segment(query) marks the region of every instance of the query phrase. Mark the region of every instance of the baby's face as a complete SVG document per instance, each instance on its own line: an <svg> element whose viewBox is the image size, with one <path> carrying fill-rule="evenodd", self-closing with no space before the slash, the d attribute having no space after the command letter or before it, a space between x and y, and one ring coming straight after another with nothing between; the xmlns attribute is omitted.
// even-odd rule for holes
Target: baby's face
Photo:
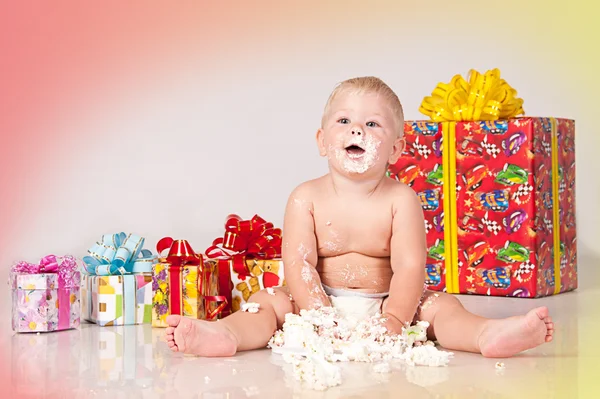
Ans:
<svg viewBox="0 0 600 399"><path fill-rule="evenodd" d="M317 139L321 156L328 156L330 167L345 175L375 176L385 172L388 164L396 161L402 150L403 141L398 134L400 130L389 106L384 98L374 93L359 94L341 93L330 106L329 112L325 119L323 126L317 133Z"/></svg>

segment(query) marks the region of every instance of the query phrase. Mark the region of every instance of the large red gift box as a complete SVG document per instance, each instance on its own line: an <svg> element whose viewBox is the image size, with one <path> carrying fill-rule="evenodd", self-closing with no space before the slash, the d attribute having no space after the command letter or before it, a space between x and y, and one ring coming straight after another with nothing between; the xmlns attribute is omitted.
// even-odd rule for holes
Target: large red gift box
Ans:
<svg viewBox="0 0 600 399"><path fill-rule="evenodd" d="M406 121L404 128L406 144L403 154L395 164L389 166L388 175L412 187L419 197L424 212L428 247L426 270L426 282L430 289L452 293L523 297L540 297L577 289L577 259L575 205L575 123L571 119L535 117L517 117L504 120L486 121Z"/></svg>

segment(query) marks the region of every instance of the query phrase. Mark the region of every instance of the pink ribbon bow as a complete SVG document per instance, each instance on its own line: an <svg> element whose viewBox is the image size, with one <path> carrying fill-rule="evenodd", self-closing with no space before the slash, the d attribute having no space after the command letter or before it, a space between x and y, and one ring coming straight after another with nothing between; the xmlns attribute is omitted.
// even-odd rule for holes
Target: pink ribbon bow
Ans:
<svg viewBox="0 0 600 399"><path fill-rule="evenodd" d="M41 259L39 264L34 264L23 261L19 262L12 267L12 272L17 273L30 274L53 273L58 273L59 287L62 288L67 288L74 287L79 283L74 280L78 267L76 259L69 255L62 257L62 261L59 266L59 258L54 255L47 255Z"/></svg>

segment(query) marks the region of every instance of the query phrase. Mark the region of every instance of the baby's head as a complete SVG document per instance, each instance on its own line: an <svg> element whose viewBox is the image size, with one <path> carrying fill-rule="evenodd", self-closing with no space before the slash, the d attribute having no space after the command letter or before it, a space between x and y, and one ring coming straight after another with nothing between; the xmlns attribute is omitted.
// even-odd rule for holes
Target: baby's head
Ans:
<svg viewBox="0 0 600 399"><path fill-rule="evenodd" d="M401 103L396 94L380 79L373 77L359 77L340 82L332 92L326 104L317 138L320 154L329 158L330 167L343 174L359 175L372 177L381 174L385 174L388 164L396 162L404 147L403 132L404 117Z"/></svg>

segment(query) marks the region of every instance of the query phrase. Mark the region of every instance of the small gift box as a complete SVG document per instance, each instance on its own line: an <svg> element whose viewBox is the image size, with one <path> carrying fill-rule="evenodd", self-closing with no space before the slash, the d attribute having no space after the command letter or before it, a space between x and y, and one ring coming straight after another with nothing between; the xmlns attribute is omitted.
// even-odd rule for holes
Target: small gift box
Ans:
<svg viewBox="0 0 600 399"><path fill-rule="evenodd" d="M157 242L157 251L161 254L167 249L169 254L153 266L153 289L152 326L157 327L167 327L166 319L168 315L179 315L199 319L210 320L215 318L227 304L226 297L219 293L221 288L218 269L210 265L204 265L202 255L196 254L187 240L174 240L170 237L166 237Z"/></svg>
<svg viewBox="0 0 600 399"><path fill-rule="evenodd" d="M12 267L10 274L10 284L12 291L12 329L17 332L43 332L56 331L77 328L80 323L80 286L81 276L76 259L72 256L58 257L50 254L41 260L39 264L20 262Z"/></svg>
<svg viewBox="0 0 600 399"><path fill-rule="evenodd" d="M199 292L207 292L209 287L203 287L203 281L211 281L214 270L209 268L205 270L202 261L202 255L196 254L187 240L174 240L170 237L165 237L157 243L156 248L160 255L168 248L168 254L152 267L152 290L154 294L152 302L152 327L167 327L167 315L179 315L199 319L207 319L203 305L199 298ZM212 294L217 295L216 286L211 286L216 290ZM224 301L224 296L217 299Z"/></svg>
<svg viewBox="0 0 600 399"><path fill-rule="evenodd" d="M86 266L82 284L83 294L83 317L87 320L103 326L143 324L151 322L152 290L152 279L151 272L152 264L156 258L149 250L143 248L144 238L131 234L127 236L123 233L109 235L104 235L101 241L88 250L89 256L82 258Z"/></svg>
<svg viewBox="0 0 600 399"><path fill-rule="evenodd" d="M256 215L251 220L243 220L237 215L232 214L227 217L224 236L214 240L212 246L206 250L206 256L205 265L218 269L220 290L227 299L227 306L221 311L221 316L226 316L240 309L242 304L247 302L251 295L264 288L281 286L285 285L284 272L284 266L281 257L281 229L275 228L273 224Z"/></svg>
<svg viewBox="0 0 600 399"><path fill-rule="evenodd" d="M424 212L428 246L426 272L426 281L430 289L452 293L523 297L539 297L577 289L577 260L575 205L575 129L573 120L560 118L516 117L523 112L521 99L516 98L516 91L501 79L498 69L482 74L473 71L468 82L457 74L449 84L440 83L430 96L423 100L420 111L430 117L432 121L406 121L404 127L406 146L401 158L389 168L387 175L413 187L419 197Z"/></svg>

